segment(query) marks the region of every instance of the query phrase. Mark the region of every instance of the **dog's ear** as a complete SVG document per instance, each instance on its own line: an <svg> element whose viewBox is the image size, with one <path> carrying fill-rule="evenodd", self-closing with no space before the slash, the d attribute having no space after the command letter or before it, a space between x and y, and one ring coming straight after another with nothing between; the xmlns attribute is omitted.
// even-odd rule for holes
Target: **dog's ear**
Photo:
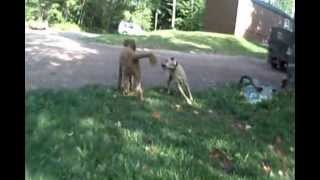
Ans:
<svg viewBox="0 0 320 180"><path fill-rule="evenodd" d="M123 46L125 47L129 47L133 50L136 51L136 44L134 39L125 39L123 42Z"/></svg>

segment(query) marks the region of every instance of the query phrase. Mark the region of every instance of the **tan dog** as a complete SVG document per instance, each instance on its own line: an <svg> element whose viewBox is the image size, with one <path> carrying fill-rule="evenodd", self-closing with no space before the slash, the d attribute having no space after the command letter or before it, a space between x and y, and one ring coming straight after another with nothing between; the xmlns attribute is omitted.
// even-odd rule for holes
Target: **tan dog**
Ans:
<svg viewBox="0 0 320 180"><path fill-rule="evenodd" d="M157 64L156 63L156 58L153 53L136 53L136 45L135 41L131 39L128 39L124 41L123 45L124 47L120 54L119 63L119 70L118 89L122 91L124 94L128 94L131 91L137 92L140 99L140 100L144 100L141 78L140 62L139 64L140 59L145 58L149 58L149 61L151 65Z"/></svg>
<svg viewBox="0 0 320 180"><path fill-rule="evenodd" d="M161 65L163 69L168 71L169 73L169 77L167 81L167 92L170 93L170 86L172 81L174 81L175 82L177 86L179 91L182 95L189 105L191 105L193 101L193 98L191 93L190 88L188 83L186 74L181 64L178 63L174 57L172 57L170 58L165 60Z"/></svg>

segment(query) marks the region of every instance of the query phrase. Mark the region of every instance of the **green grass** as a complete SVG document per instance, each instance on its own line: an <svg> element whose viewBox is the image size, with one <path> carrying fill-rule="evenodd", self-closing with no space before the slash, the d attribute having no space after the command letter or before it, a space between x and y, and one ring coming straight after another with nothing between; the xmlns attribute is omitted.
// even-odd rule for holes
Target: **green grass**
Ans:
<svg viewBox="0 0 320 180"><path fill-rule="evenodd" d="M193 93L197 102L197 106L191 107L182 102L180 97L162 93L159 88L150 89L145 92L146 101L142 103L138 101L136 97L128 97L120 96L114 89L100 86L88 86L77 90L39 90L28 92L26 96L26 174L28 180L53 179L83 180L126 179L179 179L184 180L207 179L248 180L255 179L259 180L268 179L292 179L295 165L294 152L289 150L294 148L295 127L294 92L279 94L270 101L255 105L247 104L235 87L226 87ZM218 164L217 160L210 158L209 153L214 148L218 148L227 154L236 168L233 173L227 174ZM261 167L262 160L268 160L271 165L273 175L265 175ZM249 124L252 128L242 133L231 125L236 121L245 124ZM284 154L280 156L268 146L273 145L276 137L282 138L279 146ZM284 176L277 175L279 170L283 171ZM158 112L161 116L153 116L153 112ZM177 111L176 105L182 106Z"/></svg>
<svg viewBox="0 0 320 180"><path fill-rule="evenodd" d="M138 47L141 47L155 49L161 49L174 50L186 52L195 52L216 53L230 55L239 55L252 56L265 59L266 58L267 50L266 48L259 44L248 41L243 38L239 38L232 35L204 32L197 31L191 32L183 31L161 30L162 31L149 32L142 36L131 36L115 34L104 34L93 39L99 42L115 45L121 45L124 39L129 37L134 39L137 41Z"/></svg>
<svg viewBox="0 0 320 180"><path fill-rule="evenodd" d="M77 24L71 23L61 23L59 24L54 24L50 27L53 29L61 31L67 31L80 32L81 30L81 29Z"/></svg>

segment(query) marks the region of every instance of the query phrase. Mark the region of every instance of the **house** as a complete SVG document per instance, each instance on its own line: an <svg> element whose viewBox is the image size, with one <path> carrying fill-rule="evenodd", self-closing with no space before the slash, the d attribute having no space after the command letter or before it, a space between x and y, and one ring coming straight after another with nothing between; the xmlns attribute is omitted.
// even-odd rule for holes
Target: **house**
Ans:
<svg viewBox="0 0 320 180"><path fill-rule="evenodd" d="M260 0L206 0L206 8L204 20L204 31L215 32L222 33L231 34L251 40L263 43L267 43L269 38L272 27L283 27L288 29L292 29L293 19L288 15L282 11Z"/></svg>

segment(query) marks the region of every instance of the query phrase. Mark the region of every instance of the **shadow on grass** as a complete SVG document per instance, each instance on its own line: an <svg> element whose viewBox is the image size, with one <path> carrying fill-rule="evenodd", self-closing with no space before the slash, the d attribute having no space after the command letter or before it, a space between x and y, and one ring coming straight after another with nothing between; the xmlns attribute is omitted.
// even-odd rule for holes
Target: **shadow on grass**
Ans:
<svg viewBox="0 0 320 180"><path fill-rule="evenodd" d="M134 97L123 97L118 95L114 89L96 86L89 86L78 90L66 90L62 91L40 90L27 93L26 134L26 153L28 173L32 179L97 179L105 178L110 179L217 179L224 178L237 179L241 177L245 179L255 178L264 179L259 166L259 157L256 153L268 154L273 161L274 168L278 168L278 160L272 157L265 144L258 141L252 141L252 135L265 137L266 135L260 133L260 127L257 123L257 130L245 135L240 135L229 126L242 110L247 109L249 115L239 117L242 121L254 123L246 118L256 111L264 112L264 108L270 109L271 105L266 105L262 110L246 105L241 105L234 102L239 100L239 96L232 95L232 90L219 92L211 91L194 94L199 100L200 108L195 108L187 106L181 102L180 98L161 93L160 89L146 90L146 102L141 103ZM209 158L209 151L214 147L220 148L232 157L237 167L235 174L228 175L223 172L216 162ZM286 112L281 118L287 119L269 136L273 136L284 132L279 129L287 126L288 117ZM291 138L292 134L282 134L285 139ZM242 159L245 154L250 154L249 160ZM268 112L272 118L280 114ZM270 126L269 131L273 124L270 122L262 124ZM207 109L213 109L214 113L208 113ZM286 106L288 102L283 102L282 106ZM153 115L156 111L159 115ZM271 141L268 137L265 141ZM231 101L229 105L227 99ZM197 110L199 114L194 113Z"/></svg>
<svg viewBox="0 0 320 180"><path fill-rule="evenodd" d="M136 40L139 47L149 48L154 49L164 49L181 51L188 52L197 52L214 53L230 55L239 55L254 56L260 58L266 58L266 49L260 45L248 41L244 39L238 38L233 37L235 36L214 33L194 32L172 31L160 31L158 32L153 32L143 36L130 36L124 35L108 34L102 35L96 38L97 41L109 44L115 44L120 45L125 38L132 38Z"/></svg>

